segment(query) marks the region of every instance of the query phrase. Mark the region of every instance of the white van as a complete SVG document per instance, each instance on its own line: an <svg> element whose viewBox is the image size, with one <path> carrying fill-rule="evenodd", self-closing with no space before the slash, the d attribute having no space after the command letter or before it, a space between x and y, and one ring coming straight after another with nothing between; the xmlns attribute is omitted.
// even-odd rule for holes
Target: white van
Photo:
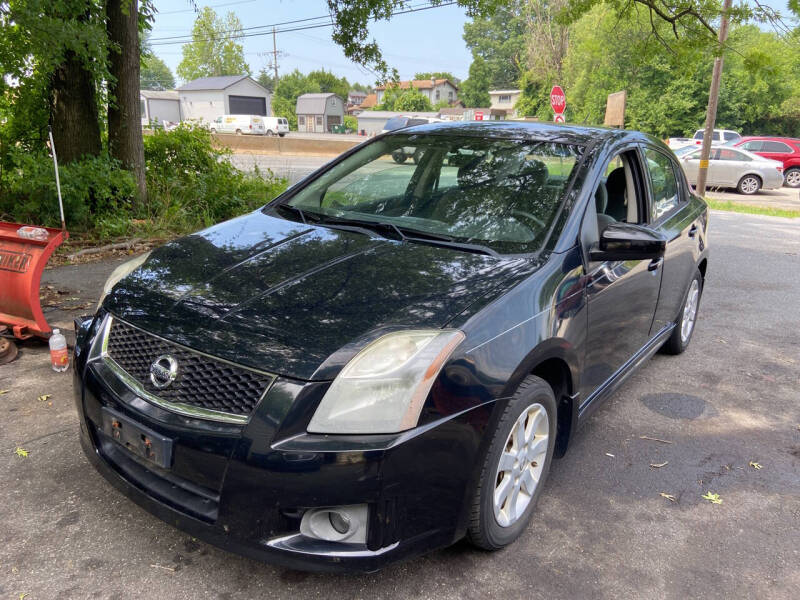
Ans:
<svg viewBox="0 0 800 600"><path fill-rule="evenodd" d="M263 120L264 120L266 135L274 135L276 134L282 137L286 135L289 131L289 126L287 118L277 117L264 117Z"/></svg>
<svg viewBox="0 0 800 600"><path fill-rule="evenodd" d="M210 131L213 133L233 133L239 135L245 134L264 135L266 131L264 123L265 117L257 115L222 115L210 123Z"/></svg>

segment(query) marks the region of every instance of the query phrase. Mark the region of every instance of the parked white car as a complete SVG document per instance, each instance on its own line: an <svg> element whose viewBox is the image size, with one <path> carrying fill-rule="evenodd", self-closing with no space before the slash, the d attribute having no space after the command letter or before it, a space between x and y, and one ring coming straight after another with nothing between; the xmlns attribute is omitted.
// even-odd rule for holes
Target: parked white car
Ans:
<svg viewBox="0 0 800 600"><path fill-rule="evenodd" d="M264 124L266 135L270 136L274 135L278 135L281 137L285 136L289 131L289 124L287 118L277 117L263 117Z"/></svg>
<svg viewBox="0 0 800 600"><path fill-rule="evenodd" d="M693 138L680 137L670 138L666 140L667 145L673 150L684 147L688 145L694 145L698 146L702 145L704 134L704 130L699 128L695 133ZM735 141L741 138L741 134L732 130L714 129L712 136L712 144L723 144L729 142Z"/></svg>
<svg viewBox="0 0 800 600"><path fill-rule="evenodd" d="M723 146L711 148L707 178L707 186L712 187L736 188L739 193L750 195L757 193L761 189L778 189L784 184L783 163L762 157L742 149ZM699 168L701 149L686 148L676 152L690 184L696 185Z"/></svg>
<svg viewBox="0 0 800 600"><path fill-rule="evenodd" d="M239 135L245 134L264 135L266 131L265 126L264 117L257 115L223 115L211 122L210 129L211 133L233 133Z"/></svg>

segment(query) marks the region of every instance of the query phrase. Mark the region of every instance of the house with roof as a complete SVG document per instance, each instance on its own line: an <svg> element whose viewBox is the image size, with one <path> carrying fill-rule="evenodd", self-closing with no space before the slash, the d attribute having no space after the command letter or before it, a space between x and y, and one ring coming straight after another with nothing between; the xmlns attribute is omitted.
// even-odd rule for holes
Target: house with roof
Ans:
<svg viewBox="0 0 800 600"><path fill-rule="evenodd" d="M491 118L500 120L518 117L515 106L521 95L521 90L507 89L509 90L489 90L491 114Z"/></svg>
<svg viewBox="0 0 800 600"><path fill-rule="evenodd" d="M334 93L307 93L301 95L297 98L296 109L298 131L305 132L327 133L331 131L334 126L343 123L345 111L345 101Z"/></svg>
<svg viewBox="0 0 800 600"><path fill-rule="evenodd" d="M197 120L211 123L220 115L233 114L270 116L270 93L248 75L231 75L200 78L189 82L178 88L182 120Z"/></svg>
<svg viewBox="0 0 800 600"><path fill-rule="evenodd" d="M366 92L362 92L358 90L351 90L348 94L347 103L358 106L364 101L368 94Z"/></svg>
<svg viewBox="0 0 800 600"><path fill-rule="evenodd" d="M179 123L181 119L180 100L178 91L140 90L140 111L142 123L144 127L150 126L151 123L157 123L161 125L165 123Z"/></svg>
<svg viewBox="0 0 800 600"><path fill-rule="evenodd" d="M446 101L450 104L455 103L458 99L458 86L454 83L447 79L438 79L433 78L429 79L394 82L379 86L375 88L377 104L382 104L386 90L392 87L398 87L402 90L406 90L412 88L416 89L430 100L431 104L436 104L442 101Z"/></svg>

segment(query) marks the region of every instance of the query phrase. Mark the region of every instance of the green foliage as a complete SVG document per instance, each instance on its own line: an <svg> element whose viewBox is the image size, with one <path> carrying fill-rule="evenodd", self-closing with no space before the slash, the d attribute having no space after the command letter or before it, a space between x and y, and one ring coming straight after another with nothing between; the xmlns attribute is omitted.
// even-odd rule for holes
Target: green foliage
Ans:
<svg viewBox="0 0 800 600"><path fill-rule="evenodd" d="M524 14L525 0L506 0L498 3L495 12L483 11L473 17L473 21L465 24L463 37L467 47L471 50L474 60L481 58L485 64L485 76L489 78L486 90L515 88L525 66L526 43L525 39L526 29Z"/></svg>
<svg viewBox="0 0 800 600"><path fill-rule="evenodd" d="M450 81L455 84L457 84L459 80L452 73L445 71L441 72L427 72L415 73L414 78L416 80L441 79L446 79Z"/></svg>
<svg viewBox="0 0 800 600"><path fill-rule="evenodd" d="M183 124L173 131L167 132L160 130L145 138L145 156L147 168L149 202L145 212L139 216L170 230L185 231L219 222L263 205L285 189L286 180L276 178L270 173L245 173L234 167L227 158L230 152L213 146L210 134L206 129Z"/></svg>
<svg viewBox="0 0 800 600"><path fill-rule="evenodd" d="M389 85L383 95L383 101L379 104L375 106L374 110L379 110L409 112L424 112L433 110L433 106L428 98L415 88L403 89L396 85Z"/></svg>
<svg viewBox="0 0 800 600"><path fill-rule="evenodd" d="M333 93L339 96L345 103L350 89L350 85L345 77L337 78L334 74L324 70L311 71L306 77L308 84L319 90L319 92L328 93Z"/></svg>
<svg viewBox="0 0 800 600"><path fill-rule="evenodd" d="M105 154L87 158L58 167L66 221L70 229L86 230L93 227L97 219L103 216L129 212L136 192L135 181L131 173L121 168L120 163ZM18 222L55 226L60 225L57 191L52 158L43 150L32 152L16 147L10 149L6 157L7 167L3 169L2 190L0 197L0 220L7 219Z"/></svg>
<svg viewBox="0 0 800 600"><path fill-rule="evenodd" d="M142 89L155 90L170 90L175 88L175 78L171 71L164 61L154 54L142 54L140 61L140 85Z"/></svg>
<svg viewBox="0 0 800 600"><path fill-rule="evenodd" d="M182 60L177 68L177 74L182 80L189 81L204 77L230 75L250 75L251 71L244 57L243 46L239 41L241 37L242 24L234 12L228 12L224 18L218 16L212 8L205 6L200 12L195 21L192 31L193 42L184 45L182 49Z"/></svg>
<svg viewBox="0 0 800 600"><path fill-rule="evenodd" d="M490 104L490 97L487 91L490 89L491 75L486 61L480 56L476 56L470 65L468 78L462 82L459 92L459 99L468 107L488 107Z"/></svg>
<svg viewBox="0 0 800 600"><path fill-rule="evenodd" d="M262 68L259 72L256 80L260 85L266 89L271 93L274 91L275 85L275 79L272 71L265 68Z"/></svg>
<svg viewBox="0 0 800 600"><path fill-rule="evenodd" d="M346 128L355 132L358 128L358 122L356 116L346 115L344 117L344 124Z"/></svg>

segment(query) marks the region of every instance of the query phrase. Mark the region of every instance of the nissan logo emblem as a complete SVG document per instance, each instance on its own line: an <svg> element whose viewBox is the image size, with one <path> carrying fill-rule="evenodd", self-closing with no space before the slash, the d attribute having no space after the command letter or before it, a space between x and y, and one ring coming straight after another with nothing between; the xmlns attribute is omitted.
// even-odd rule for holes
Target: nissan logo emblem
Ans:
<svg viewBox="0 0 800 600"><path fill-rule="evenodd" d="M167 387L176 379L178 372L178 363L171 355L161 355L150 365L150 379L153 385L159 389L163 389Z"/></svg>

